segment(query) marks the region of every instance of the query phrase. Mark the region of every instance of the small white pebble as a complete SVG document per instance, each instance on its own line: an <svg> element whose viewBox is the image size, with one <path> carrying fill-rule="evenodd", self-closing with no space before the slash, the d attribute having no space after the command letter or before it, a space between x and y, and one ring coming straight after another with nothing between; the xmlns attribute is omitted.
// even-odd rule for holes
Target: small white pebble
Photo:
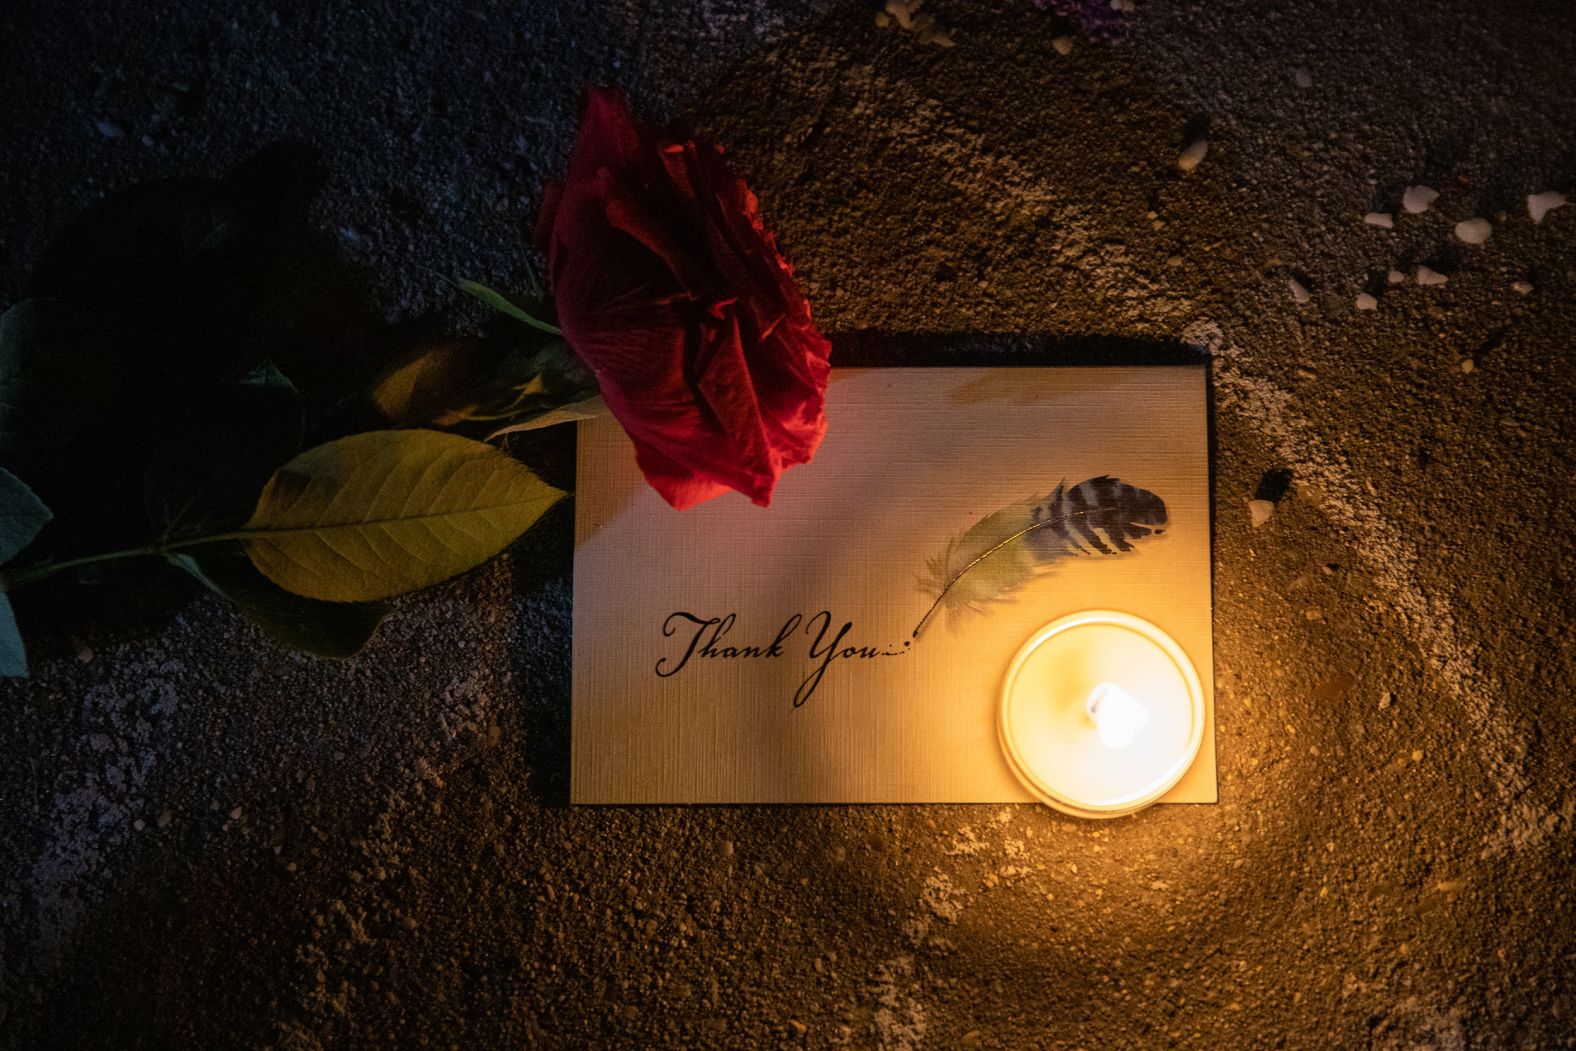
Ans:
<svg viewBox="0 0 1576 1051"><path fill-rule="evenodd" d="M881 28L889 28L892 24L892 17L884 11L875 14L875 24Z"/></svg>
<svg viewBox="0 0 1576 1051"><path fill-rule="evenodd" d="M1481 218L1471 218L1457 223L1454 228L1455 236L1464 243L1476 245L1484 243L1490 238L1493 229L1491 224L1486 220Z"/></svg>
<svg viewBox="0 0 1576 1051"><path fill-rule="evenodd" d="M1310 71L1303 67L1297 67L1293 72L1293 79L1297 87L1305 89L1311 87L1313 83L1313 79Z"/></svg>
<svg viewBox="0 0 1576 1051"><path fill-rule="evenodd" d="M1540 223L1548 212L1563 206L1568 203L1564 194L1557 191L1547 191L1527 196L1527 207L1529 216L1534 223Z"/></svg>
<svg viewBox="0 0 1576 1051"><path fill-rule="evenodd" d="M1364 222L1369 225L1388 229L1393 228L1394 223L1392 213L1384 212L1370 212L1365 214L1364 218Z"/></svg>
<svg viewBox="0 0 1576 1051"><path fill-rule="evenodd" d="M1177 168L1184 172L1190 172L1196 169L1205 157L1208 151L1209 145L1208 140L1200 138L1194 141L1185 148L1177 159Z"/></svg>
<svg viewBox="0 0 1576 1051"><path fill-rule="evenodd" d="M1252 527L1256 528L1261 526L1269 520L1275 509L1274 503L1268 500L1254 499L1247 502Z"/></svg>
<svg viewBox="0 0 1576 1051"><path fill-rule="evenodd" d="M1438 192L1427 186L1418 185L1407 187L1403 194L1402 202L1404 210L1412 214L1420 214L1426 211L1433 202L1439 196Z"/></svg>
<svg viewBox="0 0 1576 1051"><path fill-rule="evenodd" d="M954 46L954 42L945 28L940 25L934 15L927 13L917 13L923 5L923 0L886 0L884 11L876 17L877 24L883 27L894 23L904 30L913 33L917 42L947 48Z"/></svg>
<svg viewBox="0 0 1576 1051"><path fill-rule="evenodd" d="M1402 271L1392 269L1387 272L1387 283L1391 285L1399 285L1404 283L1406 279L1406 275Z"/></svg>
<svg viewBox="0 0 1576 1051"><path fill-rule="evenodd" d="M236 806L230 810L228 815L231 820L238 820L242 817L243 811L242 806Z"/></svg>
<svg viewBox="0 0 1576 1051"><path fill-rule="evenodd" d="M1527 295L1534 291L1534 286L1530 282L1523 280L1517 280L1510 285L1511 289L1519 295Z"/></svg>
<svg viewBox="0 0 1576 1051"><path fill-rule="evenodd" d="M1417 284L1421 286L1438 286L1446 284L1448 280L1446 276L1424 265L1420 265L1416 268L1415 279Z"/></svg>
<svg viewBox="0 0 1576 1051"><path fill-rule="evenodd" d="M1393 691L1387 691L1379 697L1378 707L1382 710L1388 709L1394 702L1394 695Z"/></svg>
<svg viewBox="0 0 1576 1051"><path fill-rule="evenodd" d="M1073 50L1074 42L1074 38L1070 35L1063 34L1056 37L1051 40L1051 45L1057 54L1065 56Z"/></svg>
<svg viewBox="0 0 1576 1051"><path fill-rule="evenodd" d="M1355 300L1355 305L1358 310L1368 311L1377 309L1378 303L1377 299L1369 293L1360 293Z"/></svg>
<svg viewBox="0 0 1576 1051"><path fill-rule="evenodd" d="M1460 364L1460 371L1465 374L1470 374L1474 372L1476 368L1475 360L1468 358L1462 360Z"/></svg>
<svg viewBox="0 0 1576 1051"><path fill-rule="evenodd" d="M1299 304L1305 304L1310 301L1311 297L1309 291L1295 278L1287 278L1288 285L1295 302Z"/></svg>
<svg viewBox="0 0 1576 1051"><path fill-rule="evenodd" d="M144 819L138 818L133 823L134 830L141 831L146 828L146 823Z"/></svg>

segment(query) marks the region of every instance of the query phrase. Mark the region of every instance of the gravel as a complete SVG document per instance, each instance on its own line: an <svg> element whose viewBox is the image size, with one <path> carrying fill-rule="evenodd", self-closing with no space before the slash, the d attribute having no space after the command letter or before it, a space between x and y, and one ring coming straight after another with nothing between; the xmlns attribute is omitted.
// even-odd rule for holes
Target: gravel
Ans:
<svg viewBox="0 0 1576 1051"><path fill-rule="evenodd" d="M1438 199L1440 193L1430 187L1419 185L1406 187L1402 195L1402 205L1405 211L1411 214L1420 214L1427 211L1434 201Z"/></svg>
<svg viewBox="0 0 1576 1051"><path fill-rule="evenodd" d="M1529 217L1533 223L1541 223L1546 215L1550 212L1566 205L1568 201L1563 193L1556 191L1545 191L1534 194L1529 194L1526 199L1527 209Z"/></svg>
<svg viewBox="0 0 1576 1051"><path fill-rule="evenodd" d="M1457 223L1454 227L1454 236L1465 244L1478 245L1485 243L1492 236L1493 226L1489 221L1481 218L1471 218Z"/></svg>
<svg viewBox="0 0 1576 1051"><path fill-rule="evenodd" d="M1188 145L1177 158L1177 167L1180 171L1185 173L1194 171L1208 154L1209 144L1206 139L1197 139Z"/></svg>

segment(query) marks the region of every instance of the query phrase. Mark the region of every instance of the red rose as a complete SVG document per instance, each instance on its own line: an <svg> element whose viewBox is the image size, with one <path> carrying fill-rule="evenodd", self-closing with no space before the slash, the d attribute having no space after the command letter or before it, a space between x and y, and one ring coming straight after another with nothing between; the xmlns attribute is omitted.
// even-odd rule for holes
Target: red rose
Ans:
<svg viewBox="0 0 1576 1051"><path fill-rule="evenodd" d="M605 88L589 91L566 179L548 188L538 227L563 337L596 374L607 406L634 441L638 463L651 485L673 506L682 510L734 488L766 507L782 470L810 460L825 433L824 401L830 347L811 322L809 307L758 214L756 197L728 168L718 147L691 139L675 140L634 122L621 95Z"/></svg>

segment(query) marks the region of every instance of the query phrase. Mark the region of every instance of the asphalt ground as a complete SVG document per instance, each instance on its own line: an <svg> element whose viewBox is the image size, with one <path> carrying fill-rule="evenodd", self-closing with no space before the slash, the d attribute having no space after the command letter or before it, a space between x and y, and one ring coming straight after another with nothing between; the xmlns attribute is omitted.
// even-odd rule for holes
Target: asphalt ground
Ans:
<svg viewBox="0 0 1576 1051"><path fill-rule="evenodd" d="M1052 362L1110 355L1209 358L1214 402L1215 628L1220 804L1160 807L1114 823L1078 823L1038 807L572 808L567 800L572 511L562 506L495 565L404 602L362 656L339 665L288 654L205 596L143 622L84 617L71 631L29 631L35 674L0 697L0 1038L13 1047L1100 1048L1109 1047L1544 1048L1576 1045L1572 747L1572 415L1576 206L1529 221L1526 193L1576 189L1576 10L1563 3L1140 2L1117 39L1052 40L1070 28L1024 2L928 4L957 46L925 44L858 3L197 3L62 5L20 0L0 11L0 305L24 296L32 263L67 218L111 188L160 175L220 173L281 139L310 145L328 173L311 215L370 325L479 324L434 274L464 274L516 289L540 285L540 263L522 235L568 149L581 85L617 83L651 119L677 118L720 139L757 191L843 364ZM557 485L573 484L573 434L521 439L514 450ZM1421 182L1441 192L1426 214L1401 214L1401 189ZM1495 225L1486 245L1461 244L1453 223L1479 215ZM1256 529L1245 504L1266 484L1279 501ZM1175 160L1201 134L1210 150L1191 174ZM1364 224L1370 210L1396 212L1391 230ZM1419 264L1449 279L1420 288Z"/></svg>

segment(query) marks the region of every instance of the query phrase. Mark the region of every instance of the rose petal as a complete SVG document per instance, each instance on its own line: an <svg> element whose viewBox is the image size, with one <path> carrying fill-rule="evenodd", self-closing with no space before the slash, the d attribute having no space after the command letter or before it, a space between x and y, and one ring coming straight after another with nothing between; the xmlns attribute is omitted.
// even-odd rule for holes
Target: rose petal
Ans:
<svg viewBox="0 0 1576 1051"><path fill-rule="evenodd" d="M616 171L640 165L643 152L642 136L635 124L622 94L616 90L592 86L587 90L582 103L580 127L572 153L566 182L574 182L593 178L597 170L605 168Z"/></svg>
<svg viewBox="0 0 1576 1051"><path fill-rule="evenodd" d="M694 253L686 249L661 222L615 185L609 188L606 209L607 222L615 229L628 235L662 261L682 289L697 297L704 296L719 285L715 277L694 260Z"/></svg>
<svg viewBox="0 0 1576 1051"><path fill-rule="evenodd" d="M713 416L726 445L713 444L711 451L723 454L710 476L734 486L761 504L768 503L780 468L773 458L756 396L754 377L748 366L737 319L730 303L723 324L703 331L710 337L697 364L697 386L700 397Z"/></svg>
<svg viewBox="0 0 1576 1051"><path fill-rule="evenodd" d="M772 237L761 223L754 194L728 170L719 149L690 140L660 140L652 129L634 123L618 94L594 89L589 95L566 185L545 198L539 236L546 252L561 327L570 345L595 372L609 410L630 434L641 468L657 491L675 507L685 508L733 487L760 505L768 505L782 470L811 459L825 431L824 401L830 347L811 322L810 311Z"/></svg>
<svg viewBox="0 0 1576 1051"><path fill-rule="evenodd" d="M534 232L534 240L539 249L544 252L548 252L551 241L552 232L555 225L564 187L562 182L554 180L547 183L543 190L543 198Z"/></svg>
<svg viewBox="0 0 1576 1051"><path fill-rule="evenodd" d="M728 486L705 479L646 444L637 440L635 446L637 463L648 482L672 507L682 511L730 491Z"/></svg>

